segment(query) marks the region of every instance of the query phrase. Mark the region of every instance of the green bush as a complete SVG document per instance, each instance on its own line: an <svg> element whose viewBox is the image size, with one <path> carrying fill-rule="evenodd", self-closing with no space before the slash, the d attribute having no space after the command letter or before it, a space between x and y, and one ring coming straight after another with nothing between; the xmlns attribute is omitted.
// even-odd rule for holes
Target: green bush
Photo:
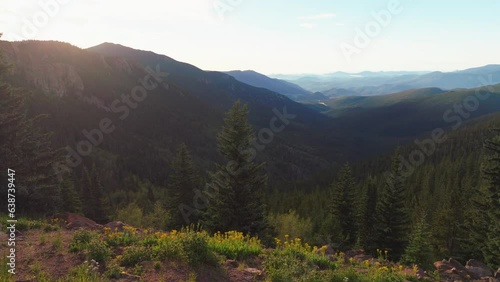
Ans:
<svg viewBox="0 0 500 282"><path fill-rule="evenodd" d="M88 243L87 248L88 254L87 252L88 258L88 259L92 259L98 262L104 262L108 260L111 256L112 252L108 246L105 242L99 239L93 239Z"/></svg>
<svg viewBox="0 0 500 282"><path fill-rule="evenodd" d="M244 236L243 233L235 231L230 231L223 234L219 232L215 234L211 237L208 240L210 248L216 252L230 259L237 259L239 260L247 258L251 256L257 256L262 253L262 244L258 238L248 236Z"/></svg>
<svg viewBox="0 0 500 282"><path fill-rule="evenodd" d="M134 202L129 204L124 208L119 210L118 209L116 216L116 220L124 222L130 225L138 227L142 227L143 214L143 210Z"/></svg>
<svg viewBox="0 0 500 282"><path fill-rule="evenodd" d="M211 265L217 265L217 259L215 255L209 247L206 233L202 232L187 231L183 236L179 236L182 248L187 258L188 263L192 266L197 266L203 263L207 263Z"/></svg>
<svg viewBox="0 0 500 282"><path fill-rule="evenodd" d="M153 257L154 257L160 261L164 261L168 258L172 259L175 258L182 260L187 260L186 256L184 253L183 248L179 240L163 240L158 243L158 245L152 247L152 251Z"/></svg>
<svg viewBox="0 0 500 282"><path fill-rule="evenodd" d="M123 266L133 266L143 261L146 261L151 259L151 250L149 249L144 246L138 245L134 245L126 248L123 253L120 259L120 264Z"/></svg>
<svg viewBox="0 0 500 282"><path fill-rule="evenodd" d="M117 279L119 278L122 271L118 264L117 264L113 262L107 265L105 273L104 272L105 277L109 278L110 279Z"/></svg>
<svg viewBox="0 0 500 282"><path fill-rule="evenodd" d="M31 220L23 218L19 218L16 225L16 229L20 231L25 231L35 229L41 229L45 224L44 222L37 220Z"/></svg>
<svg viewBox="0 0 500 282"><path fill-rule="evenodd" d="M119 232L115 232L110 230L109 228L105 228L105 240L109 246L115 247L120 246L129 246L139 241L139 237L135 227L125 226L123 231Z"/></svg>
<svg viewBox="0 0 500 282"><path fill-rule="evenodd" d="M153 211L145 216L142 223L144 227L152 228L160 230L166 230L172 220L172 216L170 214L163 206L161 202L157 201L154 205Z"/></svg>
<svg viewBox="0 0 500 282"><path fill-rule="evenodd" d="M317 275L316 267L313 264L309 263L305 260L299 258L291 253L286 253L274 251L270 253L264 263L264 268L267 274L271 281L276 282L305 281L311 281L311 279Z"/></svg>
<svg viewBox="0 0 500 282"><path fill-rule="evenodd" d="M57 250L61 250L62 244L62 236L60 232L56 235L56 236L52 242L52 246Z"/></svg>
<svg viewBox="0 0 500 282"><path fill-rule="evenodd" d="M86 230L79 230L74 233L72 239L70 243L70 251L73 252L79 252L83 250L87 249L87 245L93 240L99 240L100 236L98 232Z"/></svg>
<svg viewBox="0 0 500 282"><path fill-rule="evenodd" d="M88 263L84 263L80 265L71 269L67 277L61 281L74 282L104 282L105 280L101 278L99 274L92 265L89 265Z"/></svg>
<svg viewBox="0 0 500 282"><path fill-rule="evenodd" d="M309 242L313 239L313 225L311 219L307 218L301 218L294 210L290 210L288 213L280 214L272 214L268 217L270 225L276 230L278 239L284 240L287 235L292 238L302 238Z"/></svg>

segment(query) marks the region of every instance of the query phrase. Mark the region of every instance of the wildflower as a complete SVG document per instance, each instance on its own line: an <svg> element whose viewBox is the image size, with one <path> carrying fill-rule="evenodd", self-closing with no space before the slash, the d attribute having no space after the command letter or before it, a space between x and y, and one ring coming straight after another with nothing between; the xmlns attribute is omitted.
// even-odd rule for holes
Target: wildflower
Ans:
<svg viewBox="0 0 500 282"><path fill-rule="evenodd" d="M412 271L416 274L418 271L418 265L417 264L413 264Z"/></svg>
<svg viewBox="0 0 500 282"><path fill-rule="evenodd" d="M370 261L369 260L365 260L364 263L367 268L370 266Z"/></svg>

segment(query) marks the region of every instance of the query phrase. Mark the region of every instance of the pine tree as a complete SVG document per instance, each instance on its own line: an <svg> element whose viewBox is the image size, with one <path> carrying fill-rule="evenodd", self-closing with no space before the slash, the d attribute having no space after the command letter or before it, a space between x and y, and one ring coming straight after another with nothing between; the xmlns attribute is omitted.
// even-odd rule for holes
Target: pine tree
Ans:
<svg viewBox="0 0 500 282"><path fill-rule="evenodd" d="M172 224L176 228L186 224L184 217L179 207L183 204L189 206L193 203L194 193L196 189L199 189L200 183L200 179L197 173L190 154L186 145L182 143L177 150L176 158L172 163L172 168L173 172L169 179L169 187L172 193L172 195L167 204L168 210L172 217ZM194 222L198 221L195 214L189 219Z"/></svg>
<svg viewBox="0 0 500 282"><path fill-rule="evenodd" d="M351 248L357 240L357 227L358 223L356 219L355 208L355 199L354 182L349 164L345 164L339 172L338 181L332 185L331 212L331 216L334 221L336 221L340 229L338 231L343 244L342 243L343 248ZM336 236L332 238L335 240Z"/></svg>
<svg viewBox="0 0 500 282"><path fill-rule="evenodd" d="M377 245L378 247L389 251L390 257L394 259L399 259L406 245L407 239L407 233L410 220L408 212L405 206L405 187L403 183L403 179L400 161L399 149L393 154L391 171L386 177L386 184L377 205Z"/></svg>
<svg viewBox="0 0 500 282"><path fill-rule="evenodd" d="M83 214L87 217L94 220L99 223L104 223L108 220L108 216L107 207L108 207L107 200L104 196L103 189L101 182L100 177L95 164L93 164L93 168L89 171L85 166L84 168L81 182L82 188Z"/></svg>
<svg viewBox="0 0 500 282"><path fill-rule="evenodd" d="M82 212L82 203L79 196L74 187L74 183L70 177L66 176L60 184L61 198L61 211L65 212L69 212L78 213Z"/></svg>
<svg viewBox="0 0 500 282"><path fill-rule="evenodd" d="M7 81L9 66L3 62L3 58L0 53L0 169L3 173L9 168L14 170L23 177L16 177L16 193L18 213L35 214L55 212L59 207L55 204L60 200L60 196L57 181L52 170L52 165L59 157L58 153L51 148L50 134L42 132L35 124L44 116L38 116L31 118L27 117L25 100L30 93L24 90L12 87ZM1 199L7 199L6 195ZM4 178L5 174L0 177Z"/></svg>
<svg viewBox="0 0 500 282"><path fill-rule="evenodd" d="M367 181L366 195L365 195L363 212L362 215L362 222L360 234L360 239L363 246L366 250L374 251L376 247L374 238L373 234L375 234L376 212L376 207L378 199L378 193L376 184L374 179L370 177Z"/></svg>
<svg viewBox="0 0 500 282"><path fill-rule="evenodd" d="M420 215L418 220L410 235L409 242L402 257L401 262L408 265L416 264L420 266L425 269L431 269L433 261L434 261L433 248L430 242L432 237L429 229L430 227L426 220L426 216L425 215Z"/></svg>
<svg viewBox="0 0 500 282"><path fill-rule="evenodd" d="M204 215L203 223L210 231L221 231L236 230L248 233L261 235L267 227L264 216L263 189L266 184L267 178L263 171L264 163L255 163L252 158L251 144L255 137L252 129L247 120L248 112L248 106L242 106L238 100L226 115L224 127L218 136L218 144L219 152L225 157L227 164L217 166L216 172L211 175L209 187L205 192L209 195L208 207Z"/></svg>
<svg viewBox="0 0 500 282"><path fill-rule="evenodd" d="M487 154L482 167L483 183L478 190L476 196L473 200L473 206L474 218L470 227L472 243L481 253L485 262L495 268L500 266L500 173L500 135L494 138L486 141L484 146Z"/></svg>

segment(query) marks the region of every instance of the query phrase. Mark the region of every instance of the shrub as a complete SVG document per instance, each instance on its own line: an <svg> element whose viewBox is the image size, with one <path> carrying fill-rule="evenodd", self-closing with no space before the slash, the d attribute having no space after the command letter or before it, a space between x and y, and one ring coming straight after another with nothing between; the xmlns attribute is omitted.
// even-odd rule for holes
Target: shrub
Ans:
<svg viewBox="0 0 500 282"><path fill-rule="evenodd" d="M169 212L165 209L160 201L157 201L154 205L153 211L144 217L143 222L143 226L146 227L153 228L161 230L166 230L169 224L172 220L172 218Z"/></svg>
<svg viewBox="0 0 500 282"><path fill-rule="evenodd" d="M37 220L31 220L23 218L19 218L16 225L16 229L20 231L25 231L35 229L41 229L44 224L46 224L41 221Z"/></svg>
<svg viewBox="0 0 500 282"><path fill-rule="evenodd" d="M68 275L64 281L73 282L97 282L106 281L102 279L101 278L95 266L91 263L86 262L84 263L71 269Z"/></svg>
<svg viewBox="0 0 500 282"><path fill-rule="evenodd" d="M137 264L131 269L131 274L139 276L143 276L142 275L144 271L143 267L141 265Z"/></svg>
<svg viewBox="0 0 500 282"><path fill-rule="evenodd" d="M113 262L109 264L108 263L106 270L106 271L104 274L107 278L112 279L117 279L119 278L122 271L118 264L117 264Z"/></svg>
<svg viewBox="0 0 500 282"><path fill-rule="evenodd" d="M262 253L262 246L260 240L257 238L248 236L244 236L243 233L235 231L230 231L223 234L219 232L210 237L208 241L211 249L227 258L234 259L244 259L248 257L258 255Z"/></svg>
<svg viewBox="0 0 500 282"><path fill-rule="evenodd" d="M316 270L314 266L306 261L301 259L290 253L284 253L277 251L272 251L264 262L264 268L267 274L271 281L276 282L302 281L307 280L316 275Z"/></svg>
<svg viewBox="0 0 500 282"><path fill-rule="evenodd" d="M289 235L292 238L303 238L308 241L312 240L313 235L313 225L311 219L307 218L301 218L294 210L290 210L288 213L280 214L271 214L269 217L269 222L271 226L273 226L277 233L277 237L284 241L285 235Z"/></svg>
<svg viewBox="0 0 500 282"><path fill-rule="evenodd" d="M120 246L129 246L139 241L139 238L136 230L134 227L126 226L125 226L123 231L119 232L112 232L109 228L105 228L105 240L109 246L115 247Z"/></svg>
<svg viewBox="0 0 500 282"><path fill-rule="evenodd" d="M151 251L147 248L144 246L138 245L134 245L126 248L123 253L120 259L120 264L123 266L133 266L143 261L150 260L151 256Z"/></svg>
<svg viewBox="0 0 500 282"><path fill-rule="evenodd" d="M56 236L52 242L52 245L55 249L59 251L61 249L62 243L62 236L60 232L56 235Z"/></svg>
<svg viewBox="0 0 500 282"><path fill-rule="evenodd" d="M110 249L107 244L99 239L93 239L88 244L87 243L88 259L92 259L98 262L104 262L108 260L111 257L112 253Z"/></svg>
<svg viewBox="0 0 500 282"><path fill-rule="evenodd" d="M124 208L117 211L116 220L121 221L131 225L139 227L142 226L143 212L143 211L135 202L129 204Z"/></svg>
<svg viewBox="0 0 500 282"><path fill-rule="evenodd" d="M85 230L79 230L74 233L70 244L70 251L73 252L78 252L87 249L87 245L93 240L99 240L100 235L97 232Z"/></svg>
<svg viewBox="0 0 500 282"><path fill-rule="evenodd" d="M203 263L207 263L211 265L217 265L217 260L214 254L208 245L207 236L206 232L196 232L188 230L179 236L179 237L183 250L187 258L187 262L192 266L197 266Z"/></svg>
<svg viewBox="0 0 500 282"><path fill-rule="evenodd" d="M153 257L161 261L167 260L165 259L169 258L176 258L182 260L187 260L187 259L184 253L183 248L179 240L162 240L157 243L159 244L152 247L152 251Z"/></svg>

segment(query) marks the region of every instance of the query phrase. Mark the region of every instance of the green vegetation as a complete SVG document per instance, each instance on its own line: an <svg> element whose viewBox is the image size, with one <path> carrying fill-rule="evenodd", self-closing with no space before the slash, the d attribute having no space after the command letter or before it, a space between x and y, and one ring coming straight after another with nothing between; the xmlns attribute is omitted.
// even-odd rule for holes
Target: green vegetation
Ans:
<svg viewBox="0 0 500 282"><path fill-rule="evenodd" d="M210 247L217 253L222 255L229 259L243 260L247 258L261 254L263 250L262 245L259 239L255 237L251 237L240 232L233 231L229 231L223 234L219 232L208 239L208 243Z"/></svg>
<svg viewBox="0 0 500 282"><path fill-rule="evenodd" d="M65 276L55 279L45 270L41 263L37 262L32 265L30 273L39 281L108 281L113 278L118 278L124 273L142 276L148 271L160 271L167 267L168 263L174 262L178 265L188 265L195 273L198 269L208 266L218 269L223 267L223 262L227 259L236 259L242 263L246 261L262 261L266 281L344 281L345 277L355 281L404 281L410 277L404 273L402 265L392 264L385 260L358 261L351 259L344 263L344 253L326 255L327 246L313 247L298 238L291 239L287 235L283 241L277 238L275 249L265 250L259 239L234 231L209 235L206 231L187 228L179 231L164 232L160 231L143 230L134 234L137 240L125 247L118 245L110 248L106 242L111 238L125 236L126 232L114 232L108 229L101 231L82 230L74 232L69 245L61 245L73 253L84 254L86 258L84 262L71 268ZM0 277L2 281L13 281L6 271L2 271ZM148 261L155 262L147 269L143 263ZM121 255L115 254L121 249ZM361 275L360 268L365 273ZM58 231L52 232L57 235Z"/></svg>
<svg viewBox="0 0 500 282"><path fill-rule="evenodd" d="M354 181L351 174L351 167L346 163L340 170L337 182L333 184L332 190L330 210L331 213L329 218L331 222L331 235L336 234L336 238L332 238L332 241L346 249L353 247L358 235L358 224L359 220L357 219L356 208L354 185Z"/></svg>
<svg viewBox="0 0 500 282"><path fill-rule="evenodd" d="M195 190L200 190L200 180L195 168L192 158L185 144L181 144L177 150L176 157L172 164L173 173L169 179L169 186L172 196L167 204L169 208L169 212L172 216L172 222L171 227L178 228L187 224L186 219L190 221L194 222L198 222L197 214L191 215L192 218L187 219L184 215L189 211L183 210L183 206L188 206L192 204L195 194Z"/></svg>
<svg viewBox="0 0 500 282"><path fill-rule="evenodd" d="M377 244L379 248L390 250L394 259L400 259L402 252L406 246L410 220L407 208L405 204L405 187L399 151L396 151L392 159L391 170L387 176L386 184L381 194L380 200L378 203L376 213L377 211Z"/></svg>
<svg viewBox="0 0 500 282"><path fill-rule="evenodd" d="M228 113L225 119L225 124L218 136L219 151L225 158L227 162L221 165L217 165L217 171L212 175L205 193L210 195L208 202L208 207L201 222L212 232L221 231L237 230L246 233L263 235L266 225L264 213L263 190L266 184L267 176L263 172L264 163L255 163L251 145L255 138L251 125L247 122L248 106L244 106L238 101Z"/></svg>

